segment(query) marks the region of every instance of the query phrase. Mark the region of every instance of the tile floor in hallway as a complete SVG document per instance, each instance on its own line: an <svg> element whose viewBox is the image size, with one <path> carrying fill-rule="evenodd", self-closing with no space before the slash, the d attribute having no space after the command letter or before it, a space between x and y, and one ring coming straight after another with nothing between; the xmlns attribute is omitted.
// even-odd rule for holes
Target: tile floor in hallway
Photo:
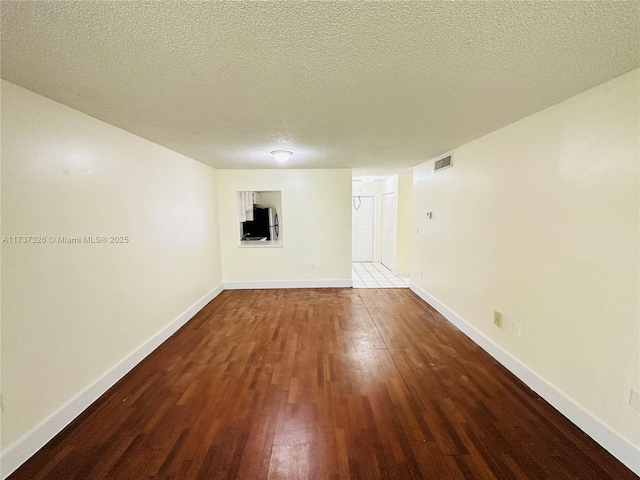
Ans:
<svg viewBox="0 0 640 480"><path fill-rule="evenodd" d="M395 275L386 267L380 263L375 263L370 262L366 263L352 263L352 274L353 288L409 288L409 277L400 277Z"/></svg>

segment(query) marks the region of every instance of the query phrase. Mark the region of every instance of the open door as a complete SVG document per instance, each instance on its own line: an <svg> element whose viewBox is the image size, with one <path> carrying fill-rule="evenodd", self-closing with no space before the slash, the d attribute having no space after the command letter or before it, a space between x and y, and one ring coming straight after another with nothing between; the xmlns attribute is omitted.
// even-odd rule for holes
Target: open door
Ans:
<svg viewBox="0 0 640 480"><path fill-rule="evenodd" d="M393 253L394 252L395 230L396 200L396 193L389 193L382 196L382 216L381 247L381 263L392 271L395 269L395 261Z"/></svg>
<svg viewBox="0 0 640 480"><path fill-rule="evenodd" d="M374 254L374 196L354 196L352 199L352 262L372 262Z"/></svg>

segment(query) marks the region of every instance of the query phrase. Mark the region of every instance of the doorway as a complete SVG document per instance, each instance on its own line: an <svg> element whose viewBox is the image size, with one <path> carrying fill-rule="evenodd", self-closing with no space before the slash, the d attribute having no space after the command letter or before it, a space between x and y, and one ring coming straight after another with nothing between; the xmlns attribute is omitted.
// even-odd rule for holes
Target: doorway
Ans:
<svg viewBox="0 0 640 480"><path fill-rule="evenodd" d="M381 263L391 271L395 271L394 247L395 239L396 193L388 193L383 195L382 196L382 222L381 235Z"/></svg>
<svg viewBox="0 0 640 480"><path fill-rule="evenodd" d="M374 196L352 196L352 262L372 262L374 258Z"/></svg>

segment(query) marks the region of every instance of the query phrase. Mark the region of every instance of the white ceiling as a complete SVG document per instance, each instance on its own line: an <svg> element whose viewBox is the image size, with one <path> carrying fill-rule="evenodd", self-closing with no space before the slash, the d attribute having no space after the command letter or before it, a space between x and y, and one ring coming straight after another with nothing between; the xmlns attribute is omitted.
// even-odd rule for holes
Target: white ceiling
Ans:
<svg viewBox="0 0 640 480"><path fill-rule="evenodd" d="M640 63L640 2L575 1L491 2L397 2L392 3L294 2L114 2L2 1L2 76L3 78L210 165L225 168L280 168L267 152L284 148L295 152L286 166L296 168L354 167L370 173L404 170L637 67Z"/></svg>

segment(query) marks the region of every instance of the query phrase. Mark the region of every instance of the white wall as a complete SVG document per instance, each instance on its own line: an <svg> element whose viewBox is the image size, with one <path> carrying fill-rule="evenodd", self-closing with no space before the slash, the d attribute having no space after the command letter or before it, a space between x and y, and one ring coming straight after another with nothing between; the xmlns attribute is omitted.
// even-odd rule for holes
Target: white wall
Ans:
<svg viewBox="0 0 640 480"><path fill-rule="evenodd" d="M274 208L279 215L281 212L281 197L280 192L268 191L260 192L260 206Z"/></svg>
<svg viewBox="0 0 640 480"><path fill-rule="evenodd" d="M351 281L351 169L317 170L275 169L271 170L217 170L219 216L223 274L225 287L232 288L252 286L349 286ZM282 210L280 216L281 227L285 233L281 247L247 247L239 245L236 192L245 190L266 191L281 191Z"/></svg>
<svg viewBox="0 0 640 480"><path fill-rule="evenodd" d="M413 175L410 173L406 174L398 174L389 177L382 182L381 195L393 193L395 194L396 205L393 246L393 266L392 270L399 275L406 275L410 272L411 252L411 242L413 229L412 218L413 209L412 196L413 189L412 180Z"/></svg>
<svg viewBox="0 0 640 480"><path fill-rule="evenodd" d="M396 246L397 250L396 261L396 274L409 274L411 265L411 243L413 236L413 176L410 172L409 174L398 174L397 187L397 241Z"/></svg>
<svg viewBox="0 0 640 480"><path fill-rule="evenodd" d="M2 244L2 391L4 410L2 414L2 455L32 429L59 410L146 343L222 283L218 234L216 181L214 169L7 82L2 81L2 235L40 235L48 240L43 244ZM127 236L127 244L55 244L48 237L75 236Z"/></svg>
<svg viewBox="0 0 640 480"><path fill-rule="evenodd" d="M517 361L554 387L562 396L617 436L637 449L640 444L639 412L629 406L630 389L640 389L639 276L639 73L638 69L458 148L453 153L453 167L433 174L433 160L414 168L414 222L420 233L414 237L412 279L418 291L428 294ZM492 324L494 309L504 312L505 325L502 331ZM520 339L509 332L513 321L523 325ZM426 220L427 211L433 211L433 220Z"/></svg>
<svg viewBox="0 0 640 480"><path fill-rule="evenodd" d="M393 175L382 181L382 187L381 192L382 196L393 194L395 202L395 208L393 222L393 228L391 260L391 264L386 266L390 268L393 272L397 272L398 238L398 184L398 175Z"/></svg>

